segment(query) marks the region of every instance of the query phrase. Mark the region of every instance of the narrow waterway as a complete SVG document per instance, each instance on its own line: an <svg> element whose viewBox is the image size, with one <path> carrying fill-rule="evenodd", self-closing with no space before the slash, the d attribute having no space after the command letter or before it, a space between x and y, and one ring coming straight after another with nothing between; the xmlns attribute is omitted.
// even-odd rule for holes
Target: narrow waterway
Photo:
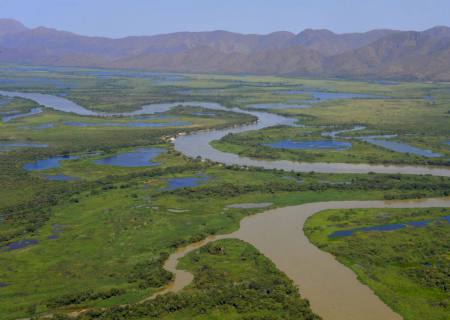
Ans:
<svg viewBox="0 0 450 320"><path fill-rule="evenodd" d="M432 175L450 177L450 169L440 167L405 165L383 165L361 164L339 163L324 163L318 162L310 163L285 160L261 160L240 156L236 154L220 151L214 148L210 144L211 141L218 140L230 133L238 133L250 130L256 130L265 127L262 123L258 125L252 125L229 129L197 132L190 135L181 136L177 137L174 143L176 150L192 158L200 157L228 165L236 165L253 167L257 167L265 169L279 169L287 171L302 172L337 173L367 173L371 172L378 173L395 174Z"/></svg>
<svg viewBox="0 0 450 320"><path fill-rule="evenodd" d="M261 111L250 111L237 108L227 108L217 103L211 102L180 102L146 105L135 111L122 113L100 113L85 108L65 98L39 93L29 93L5 91L0 90L0 95L8 97L19 97L35 101L45 107L64 112L87 116L131 116L160 113L180 105L187 106L198 106L209 109L231 111L249 114L258 118L257 123L233 128L198 132L188 135L176 137L174 144L176 150L192 158L199 157L229 165L234 165L258 167L266 169L277 169L300 172L341 173L367 173L371 172L391 174L395 173L420 175L427 174L438 176L450 176L450 169L438 167L387 165L354 164L342 163L306 163L283 160L258 160L216 150L210 145L211 141L217 140L230 133L238 133L255 130L277 125L295 125L295 119Z"/></svg>
<svg viewBox="0 0 450 320"><path fill-rule="evenodd" d="M400 320L400 316L394 312L373 293L370 288L359 282L354 272L338 262L332 255L321 250L309 242L303 231L303 226L307 218L320 211L328 209L373 208L408 208L431 207L450 207L450 198L440 199L412 200L408 201L337 201L312 203L270 210L244 218L241 222L239 230L230 234L209 237L204 240L180 248L168 258L164 266L169 271L175 274L174 281L166 288L157 294L172 292L177 292L193 281L193 275L186 271L177 269L177 263L180 258L212 241L233 238L240 239L251 244L267 257L297 285L302 296L310 301L312 310L327 320Z"/></svg>

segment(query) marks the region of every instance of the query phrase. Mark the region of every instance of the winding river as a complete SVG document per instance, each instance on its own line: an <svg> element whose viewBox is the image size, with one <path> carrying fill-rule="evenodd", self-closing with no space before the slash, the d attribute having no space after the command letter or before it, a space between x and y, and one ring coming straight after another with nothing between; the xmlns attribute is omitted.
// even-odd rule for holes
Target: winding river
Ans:
<svg viewBox="0 0 450 320"><path fill-rule="evenodd" d="M169 271L175 274L174 281L166 288L157 294L179 291L193 280L193 275L186 271L176 269L177 263L180 258L210 242L221 239L237 238L247 242L254 246L267 257L297 285L302 296L310 301L312 310L327 320L398 320L402 318L384 304L367 286L359 282L353 271L338 262L332 255L321 250L309 242L303 231L303 226L307 218L320 211L328 209L373 208L408 208L431 207L450 207L450 198L438 199L417 200L409 201L338 201L311 203L295 206L273 209L245 218L241 221L239 230L230 234L209 237L199 242L188 245L179 249L169 257L164 266Z"/></svg>
<svg viewBox="0 0 450 320"><path fill-rule="evenodd" d="M254 167L258 167L266 169L277 169L298 172L341 173L366 173L407 174L421 175L425 174L450 177L450 169L437 167L431 167L408 165L403 166L399 165L382 165L360 164L338 163L323 163L319 162L309 163L297 162L286 160L259 160L241 156L236 154L219 151L210 145L211 141L218 140L230 133L239 133L251 130L256 130L275 125L283 124L288 125L292 124L292 119L262 112L244 112L257 116L259 120L257 124L228 129L196 132L190 135L177 137L174 143L176 150L192 158L199 157L210 160L229 165L236 165Z"/></svg>
<svg viewBox="0 0 450 320"><path fill-rule="evenodd" d="M192 101L155 104L146 105L135 111L120 113L105 113L93 111L83 107L65 98L46 94L5 91L0 90L0 95L10 97L19 97L32 100L45 107L64 112L85 116L97 116L101 117L114 116L131 116L153 114L167 111L177 106L199 106L207 109L239 112L252 115L259 119L256 123L233 128L207 131L201 131L188 135L177 137L173 143L176 150L192 158L199 157L229 165L234 165L258 167L266 169L277 169L300 172L341 173L367 173L371 172L393 174L397 173L421 175L426 174L441 176L450 176L450 169L437 167L415 166L354 164L342 163L322 163L318 162L310 163L295 162L286 160L259 160L217 150L210 145L211 141L219 139L230 133L238 133L255 130L277 125L286 125L295 126L295 119L261 111L251 111L238 108L227 108L217 103Z"/></svg>
<svg viewBox="0 0 450 320"><path fill-rule="evenodd" d="M237 238L252 244L261 252L270 259L298 285L302 296L309 300L313 310L325 319L342 320L380 320L402 319L387 306L366 286L359 282L351 270L337 262L332 255L322 251L310 243L302 231L305 220L310 216L322 210L334 208L405 208L428 207L450 207L450 198L409 201L347 201L312 203L270 210L256 215L244 218L241 222L239 230L231 234L209 237L204 240L179 249L169 257L164 267L175 274L175 281L157 294L180 291L194 279L191 273L176 268L179 258L196 249L216 239ZM273 161L257 160L219 151L210 146L210 142L228 134L260 129L276 125L295 125L294 119L265 112L244 110L237 108L226 108L217 103L203 102L181 102L142 106L138 111L123 113L99 113L80 106L64 98L43 94L0 91L0 95L12 97L20 97L32 100L46 107L61 111L87 116L127 116L149 114L167 111L178 105L193 105L215 110L235 111L252 115L259 119L256 123L234 128L197 132L193 134L177 137L174 142L175 149L191 157L199 157L230 165L254 166L269 169L279 169L301 172L346 173L364 173L375 172L380 173L429 174L439 176L450 176L450 169L418 166L409 166L330 163L303 163L288 161Z"/></svg>

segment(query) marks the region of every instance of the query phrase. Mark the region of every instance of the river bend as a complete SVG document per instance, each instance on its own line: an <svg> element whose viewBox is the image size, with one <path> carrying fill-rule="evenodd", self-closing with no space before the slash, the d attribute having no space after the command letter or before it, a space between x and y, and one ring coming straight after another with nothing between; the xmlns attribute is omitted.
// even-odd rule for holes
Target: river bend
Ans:
<svg viewBox="0 0 450 320"><path fill-rule="evenodd" d="M283 160L258 160L216 150L211 146L210 142L221 138L230 133L238 133L255 130L277 125L295 125L295 119L266 112L245 110L238 108L227 108L217 103L211 102L178 102L146 105L135 111L122 113L103 113L90 110L64 98L46 94L5 91L0 90L0 95L11 97L19 97L31 100L44 106L52 109L84 116L132 116L158 113L167 111L179 105L188 106L198 106L209 109L231 111L249 114L258 118L257 123L233 128L198 132L188 135L177 137L173 143L176 150L192 158L200 157L228 165L235 165L257 167L268 169L277 169L300 172L341 173L366 173L370 172L392 174L404 174L445 176L450 178L450 169L438 167L417 166L353 164L343 163L306 163Z"/></svg>
<svg viewBox="0 0 450 320"><path fill-rule="evenodd" d="M302 296L310 301L312 310L327 320L397 320L402 319L398 314L394 312L373 293L370 288L359 281L353 271L340 263L330 254L321 250L309 242L303 231L303 226L307 218L320 211L328 209L379 208L410 208L433 207L450 207L450 198L401 201L336 201L312 203L269 210L243 219L238 230L230 234L209 237L199 242L188 245L179 249L169 257L164 266L169 271L175 274L174 282L162 292L177 292L193 281L193 274L176 268L179 259L189 253L215 240L233 238L240 239L251 244L267 257L297 285Z"/></svg>

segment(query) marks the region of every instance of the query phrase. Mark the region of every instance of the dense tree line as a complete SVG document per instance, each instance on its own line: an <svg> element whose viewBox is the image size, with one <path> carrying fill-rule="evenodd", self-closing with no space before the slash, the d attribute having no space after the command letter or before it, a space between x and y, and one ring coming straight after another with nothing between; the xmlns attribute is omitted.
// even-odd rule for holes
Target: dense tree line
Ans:
<svg viewBox="0 0 450 320"><path fill-rule="evenodd" d="M47 302L47 306L51 308L60 307L79 304L84 302L89 301L100 299L107 299L112 297L121 295L125 293L124 289L113 288L105 291L96 292L93 290L86 290L81 292L70 294L64 295L53 299Z"/></svg>
<svg viewBox="0 0 450 320"><path fill-rule="evenodd" d="M150 319L159 319L169 314L180 313L186 316L193 315L209 315L212 311L216 314L233 312L238 314L240 319L251 320L317 320L321 318L312 312L308 301L301 298L297 289L287 277L277 270L275 266L255 249L248 245L239 248L238 252L233 248L233 253L228 251L230 244L224 243L212 243L200 249L198 255L190 255L196 266L193 288L176 294L171 293L159 296L144 303L100 309L91 310L79 316L78 320L107 320ZM226 261L240 262L252 267L251 275L247 274L239 275L231 268L230 273L235 273L233 282L229 279L210 262L203 261L202 258L209 255L220 255ZM63 315L55 319L64 319ZM229 241L238 242L238 240L224 240Z"/></svg>
<svg viewBox="0 0 450 320"><path fill-rule="evenodd" d="M345 182L312 182L300 184L292 181L272 181L262 184L241 184L226 183L219 185L207 186L203 186L195 188L187 188L164 192L160 195L168 194L167 193L187 198L201 199L210 197L227 198L255 192L262 193L290 192L314 191L318 192L330 190L346 191L367 190L378 190L385 191L385 199L406 198L418 198L426 196L427 192L432 192L437 195L442 196L448 196L450 188L450 180L444 178L418 179L414 179L397 175L369 175L357 178L353 178L349 181ZM401 191L401 193L396 193L393 191Z"/></svg>
<svg viewBox="0 0 450 320"><path fill-rule="evenodd" d="M169 254L162 254L155 259L138 263L134 267L128 276L128 282L133 283L137 283L139 288L144 289L153 287L154 288L161 287L173 279L173 275L162 267Z"/></svg>

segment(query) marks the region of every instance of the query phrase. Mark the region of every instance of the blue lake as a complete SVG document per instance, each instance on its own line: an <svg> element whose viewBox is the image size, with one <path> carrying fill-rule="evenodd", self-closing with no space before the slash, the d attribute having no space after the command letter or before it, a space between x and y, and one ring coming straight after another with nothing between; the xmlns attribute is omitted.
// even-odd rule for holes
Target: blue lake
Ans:
<svg viewBox="0 0 450 320"><path fill-rule="evenodd" d="M59 156L51 157L46 159L38 160L34 162L25 164L24 169L28 171L37 171L51 169L60 167L60 161L67 160L73 160L81 158L78 156L74 156L66 155L64 156Z"/></svg>
<svg viewBox="0 0 450 320"><path fill-rule="evenodd" d="M284 140L275 142L263 144L263 145L274 148L281 149L298 149L313 150L330 149L339 151L349 149L352 145L351 143L332 140L325 140L305 141L301 141Z"/></svg>
<svg viewBox="0 0 450 320"><path fill-rule="evenodd" d="M139 148L133 151L121 153L114 156L94 161L96 164L103 165L107 165L123 167L136 167L155 166L160 163L154 162L151 161L158 156L166 150L162 148Z"/></svg>
<svg viewBox="0 0 450 320"><path fill-rule="evenodd" d="M202 175L200 176L192 177L172 178L168 179L168 186L164 189L171 191L182 188L194 187L207 182L210 178L207 176Z"/></svg>
<svg viewBox="0 0 450 320"><path fill-rule="evenodd" d="M63 124L67 126L78 127L164 127L183 126L187 126L192 124L191 122L179 121L173 122L153 123L143 122L139 122L117 123L94 123L72 122L66 122Z"/></svg>
<svg viewBox="0 0 450 320"><path fill-rule="evenodd" d="M373 226L361 228L356 228L347 230L343 230L337 231L329 235L330 238L336 237L349 236L353 235L356 232L365 232L376 231L380 232L397 230L405 228L409 226L410 227L418 228L425 227L432 222L439 221L450 223L450 215L439 218L423 220L419 221L413 221L402 223Z"/></svg>
<svg viewBox="0 0 450 320"><path fill-rule="evenodd" d="M382 147L389 150L401 153L407 153L421 156L425 157L434 158L441 157L442 155L438 153L433 152L433 151L411 146L405 143L398 142L394 141L384 140L387 139L394 138L396 135L386 135L384 136L374 136L360 137L360 140L378 146Z"/></svg>
<svg viewBox="0 0 450 320"><path fill-rule="evenodd" d="M3 122L8 122L12 120L21 118L28 117L38 114L42 113L43 112L42 108L32 108L30 111L30 112L18 114L14 114L6 116L5 115L2 119Z"/></svg>

